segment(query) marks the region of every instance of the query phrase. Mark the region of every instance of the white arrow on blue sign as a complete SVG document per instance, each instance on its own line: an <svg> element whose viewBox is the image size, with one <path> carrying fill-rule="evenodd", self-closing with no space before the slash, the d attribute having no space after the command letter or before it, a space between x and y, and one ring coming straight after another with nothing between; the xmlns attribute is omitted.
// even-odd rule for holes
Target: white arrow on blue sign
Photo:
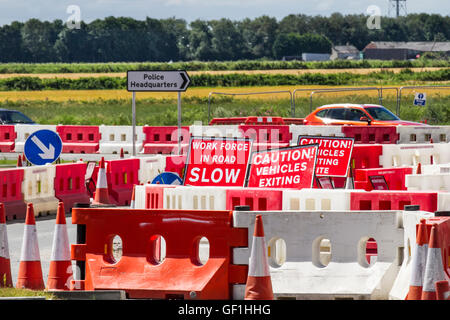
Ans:
<svg viewBox="0 0 450 320"><path fill-rule="evenodd" d="M44 130L39 130L30 135L27 139L24 146L24 152L25 156L29 162L35 165L43 165L47 163L51 163L58 159L61 153L62 149L62 143L61 139L57 133L51 130L43 129Z"/></svg>

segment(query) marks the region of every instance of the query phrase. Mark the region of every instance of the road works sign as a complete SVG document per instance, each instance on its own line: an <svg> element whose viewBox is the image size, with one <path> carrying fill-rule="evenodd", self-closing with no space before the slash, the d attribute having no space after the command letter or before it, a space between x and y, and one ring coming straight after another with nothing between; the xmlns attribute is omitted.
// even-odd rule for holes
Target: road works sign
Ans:
<svg viewBox="0 0 450 320"><path fill-rule="evenodd" d="M189 150L187 155L185 172L183 185L200 186L235 186L244 187L247 171L247 167L252 148L252 139L243 138L191 137Z"/></svg>
<svg viewBox="0 0 450 320"><path fill-rule="evenodd" d="M349 166L353 148L354 138L333 137L315 136L299 136L298 141L298 145L318 144L319 146L317 156L317 160L315 172L316 176L345 177L347 176Z"/></svg>
<svg viewBox="0 0 450 320"><path fill-rule="evenodd" d="M190 79L186 71L127 71L127 91L134 92L152 91L159 92L185 92L190 83Z"/></svg>
<svg viewBox="0 0 450 320"><path fill-rule="evenodd" d="M317 144L312 145L298 146L278 149L274 149L263 151L253 153L251 158L249 176L247 186L250 187L296 188L294 189L312 188L315 170L316 159L318 148Z"/></svg>
<svg viewBox="0 0 450 320"><path fill-rule="evenodd" d="M25 142L24 147L24 152L25 156L29 162L35 165L43 165L47 163L52 163L59 158L62 149L62 142L59 136L56 132L49 130L45 129L43 130L39 130L30 135Z"/></svg>
<svg viewBox="0 0 450 320"><path fill-rule="evenodd" d="M426 93L416 93L415 96L413 104L417 106L425 106L426 104Z"/></svg>

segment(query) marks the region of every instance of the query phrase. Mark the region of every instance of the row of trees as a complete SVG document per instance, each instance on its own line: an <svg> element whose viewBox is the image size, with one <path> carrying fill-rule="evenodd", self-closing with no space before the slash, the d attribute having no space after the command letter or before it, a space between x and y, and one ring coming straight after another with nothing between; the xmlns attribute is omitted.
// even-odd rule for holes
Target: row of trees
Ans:
<svg viewBox="0 0 450 320"><path fill-rule="evenodd" d="M227 19L215 20L196 20L189 23L179 18L137 20L125 17L98 19L89 23L81 22L79 29L70 29L61 19L52 22L30 19L24 23L16 22L0 27L0 62L74 62L181 61L195 60L208 61L223 61L249 59L278 59L284 56L299 56L303 52L330 52L332 45L352 44L361 50L371 41L443 41L450 40L450 16L419 14L411 14L405 17L395 18L381 17L381 29L368 29L367 24L368 15L344 15L336 13L328 17L321 16L289 15L279 21L274 17L265 16L237 21Z"/></svg>

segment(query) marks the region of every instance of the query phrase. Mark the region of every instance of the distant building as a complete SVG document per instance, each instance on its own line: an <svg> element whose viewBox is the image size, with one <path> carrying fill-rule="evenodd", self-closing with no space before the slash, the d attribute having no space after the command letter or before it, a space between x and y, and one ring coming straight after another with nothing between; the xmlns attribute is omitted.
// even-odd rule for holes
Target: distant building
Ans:
<svg viewBox="0 0 450 320"><path fill-rule="evenodd" d="M351 45L344 45L340 46L335 46L332 48L332 52L330 58L332 60L340 59L359 60L360 58L360 52L355 46Z"/></svg>
<svg viewBox="0 0 450 320"><path fill-rule="evenodd" d="M305 61L325 61L330 60L330 54L318 53L302 53L302 60Z"/></svg>
<svg viewBox="0 0 450 320"><path fill-rule="evenodd" d="M372 42L363 49L364 57L366 59L393 60L403 60L414 59L426 52L435 52L444 53L448 56L450 56L450 41L445 42Z"/></svg>

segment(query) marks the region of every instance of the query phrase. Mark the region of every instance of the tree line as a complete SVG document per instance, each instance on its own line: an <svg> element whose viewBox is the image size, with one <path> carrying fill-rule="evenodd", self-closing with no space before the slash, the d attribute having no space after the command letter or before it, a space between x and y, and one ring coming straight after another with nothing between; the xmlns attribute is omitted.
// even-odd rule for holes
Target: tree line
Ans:
<svg viewBox="0 0 450 320"><path fill-rule="evenodd" d="M0 28L0 62L44 63L49 62L130 62L155 61L159 62L176 61L225 61L271 59L280 59L285 56L301 56L302 52L330 53L332 45L352 44L361 50L371 41L450 41L450 17L433 14L411 14L400 18L381 17L381 29L368 29L367 24L368 15L345 15L335 13L328 17L290 14L279 21L275 18L266 16L236 21L224 18L219 20L196 20L189 23L183 19L176 18L135 20L127 17L110 17L95 20L89 23L81 21L79 28L69 28L63 20L45 21L31 19L25 22L13 22Z"/></svg>

